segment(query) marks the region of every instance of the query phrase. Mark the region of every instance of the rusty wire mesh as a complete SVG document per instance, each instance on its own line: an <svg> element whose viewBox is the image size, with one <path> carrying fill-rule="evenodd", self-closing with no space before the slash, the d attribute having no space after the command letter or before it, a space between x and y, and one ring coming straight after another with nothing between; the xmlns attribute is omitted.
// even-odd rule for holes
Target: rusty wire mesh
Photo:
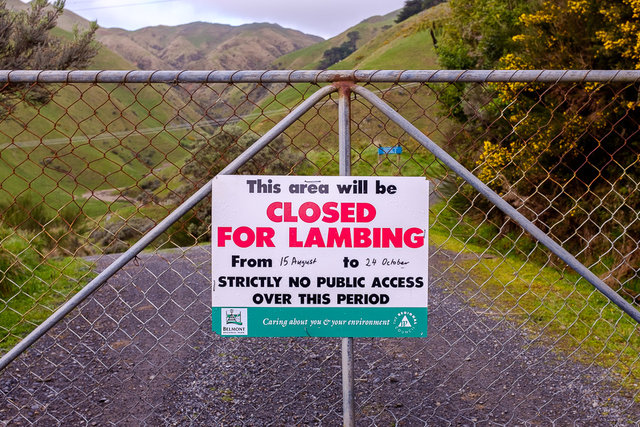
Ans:
<svg viewBox="0 0 640 427"><path fill-rule="evenodd" d="M352 107L352 174L427 176L435 187L430 199L429 331L427 339L359 339L355 340L356 416L359 424L623 424L640 422L640 331L637 324L500 213L376 109L354 95ZM42 83L5 85L0 92L0 349L4 353L106 266L318 87L310 83ZM342 415L339 340L316 338L221 338L211 333L209 201L201 203L0 374L0 420L7 424L202 424L340 424ZM637 307L640 293L640 191L640 141L636 83L445 83L367 83L368 87L449 152ZM238 172L256 174L338 175L337 94L321 102ZM378 155L378 147L402 145L403 153Z"/></svg>

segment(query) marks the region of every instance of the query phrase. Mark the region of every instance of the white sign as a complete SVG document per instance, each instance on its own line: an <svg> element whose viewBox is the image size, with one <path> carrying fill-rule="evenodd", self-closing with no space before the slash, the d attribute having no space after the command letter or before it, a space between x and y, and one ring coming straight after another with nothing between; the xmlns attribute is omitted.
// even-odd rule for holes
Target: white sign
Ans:
<svg viewBox="0 0 640 427"><path fill-rule="evenodd" d="M267 336L425 336L427 323L428 209L428 182L425 178L403 177L349 177L251 176L236 175L215 177L212 189L212 243L213 327L220 335Z"/></svg>

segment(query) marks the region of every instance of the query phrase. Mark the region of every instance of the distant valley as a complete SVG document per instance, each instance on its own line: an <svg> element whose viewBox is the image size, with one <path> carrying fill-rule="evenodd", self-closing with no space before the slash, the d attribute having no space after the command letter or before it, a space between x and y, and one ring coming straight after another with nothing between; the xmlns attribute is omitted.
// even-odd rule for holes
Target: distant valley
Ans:
<svg viewBox="0 0 640 427"><path fill-rule="evenodd" d="M95 85L46 86L55 101L40 107L23 103L1 126L5 147L0 157L4 167L0 169L0 202L8 202L31 186L39 189L39 194L50 208L59 209L74 201L81 207L84 214L106 224L109 220L105 213L131 209L130 199L158 200L159 206L144 212L152 218L160 217L168 205L182 198L185 185L192 186L182 174L182 168L227 125L247 134L260 134L300 101L312 88L310 84L278 84L225 86L186 84L181 86L132 84L128 85L99 84ZM327 51L344 50L345 43L351 45L343 59L328 67L342 69L429 68L436 64L434 44L428 30L448 12L447 5L443 4L395 24L396 11L383 16L373 16L327 40L274 24L258 23L235 26L198 22L177 26L155 26L132 31L114 28L99 29L96 36L102 47L89 68L96 69L319 69ZM332 155L310 153L317 136L327 132L327 122L309 125L307 131L295 131L297 146L308 152L300 167L327 164L326 172L332 165ZM82 31L91 23L67 9L52 32L58 37L71 39L75 27ZM127 191L127 198L111 203L87 195L104 193L111 190ZM19 0L6 0L8 8L23 9L30 7ZM376 135L376 121L362 123L361 130ZM369 164L376 164L374 152ZM286 159L288 150L278 155Z"/></svg>

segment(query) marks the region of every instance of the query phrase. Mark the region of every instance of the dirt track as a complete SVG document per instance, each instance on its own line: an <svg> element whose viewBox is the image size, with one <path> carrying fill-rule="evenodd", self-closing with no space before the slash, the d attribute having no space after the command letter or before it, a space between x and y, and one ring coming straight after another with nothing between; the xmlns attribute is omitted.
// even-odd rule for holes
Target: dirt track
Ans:
<svg viewBox="0 0 640 427"><path fill-rule="evenodd" d="M187 250L142 255L138 263L131 263L62 324L0 374L0 420L15 426L35 422L45 425L166 424L190 425L341 424L340 339L311 338L221 338L210 332L210 248L198 247ZM462 279L443 272L454 261L452 253L440 251L431 257L429 335L426 339L355 339L356 393L358 425L455 425L548 424L611 425L640 420L640 406L623 390L608 382L608 373L598 366L585 366L565 355L555 354L500 317L483 314L466 305L446 287ZM98 266L103 269L114 256L100 258Z"/></svg>

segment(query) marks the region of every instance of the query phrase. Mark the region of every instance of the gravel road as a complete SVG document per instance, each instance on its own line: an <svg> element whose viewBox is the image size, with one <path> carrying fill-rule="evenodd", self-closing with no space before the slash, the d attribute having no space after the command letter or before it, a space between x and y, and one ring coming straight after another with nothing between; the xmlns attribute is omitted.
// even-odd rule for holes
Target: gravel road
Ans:
<svg viewBox="0 0 640 427"><path fill-rule="evenodd" d="M0 418L4 424L125 425L341 425L340 339L298 338L221 338L210 332L210 247L200 247L141 255L138 261L130 264L69 317L0 374ZM355 385L358 425L626 425L640 421L640 405L632 398L633 391L622 389L612 381L612 374L599 366L582 364L572 355L557 353L501 316L466 305L451 285L468 279L451 268L461 255L431 248L430 279L429 337L425 339L355 339ZM97 269L104 268L114 257L107 255L97 260Z"/></svg>

